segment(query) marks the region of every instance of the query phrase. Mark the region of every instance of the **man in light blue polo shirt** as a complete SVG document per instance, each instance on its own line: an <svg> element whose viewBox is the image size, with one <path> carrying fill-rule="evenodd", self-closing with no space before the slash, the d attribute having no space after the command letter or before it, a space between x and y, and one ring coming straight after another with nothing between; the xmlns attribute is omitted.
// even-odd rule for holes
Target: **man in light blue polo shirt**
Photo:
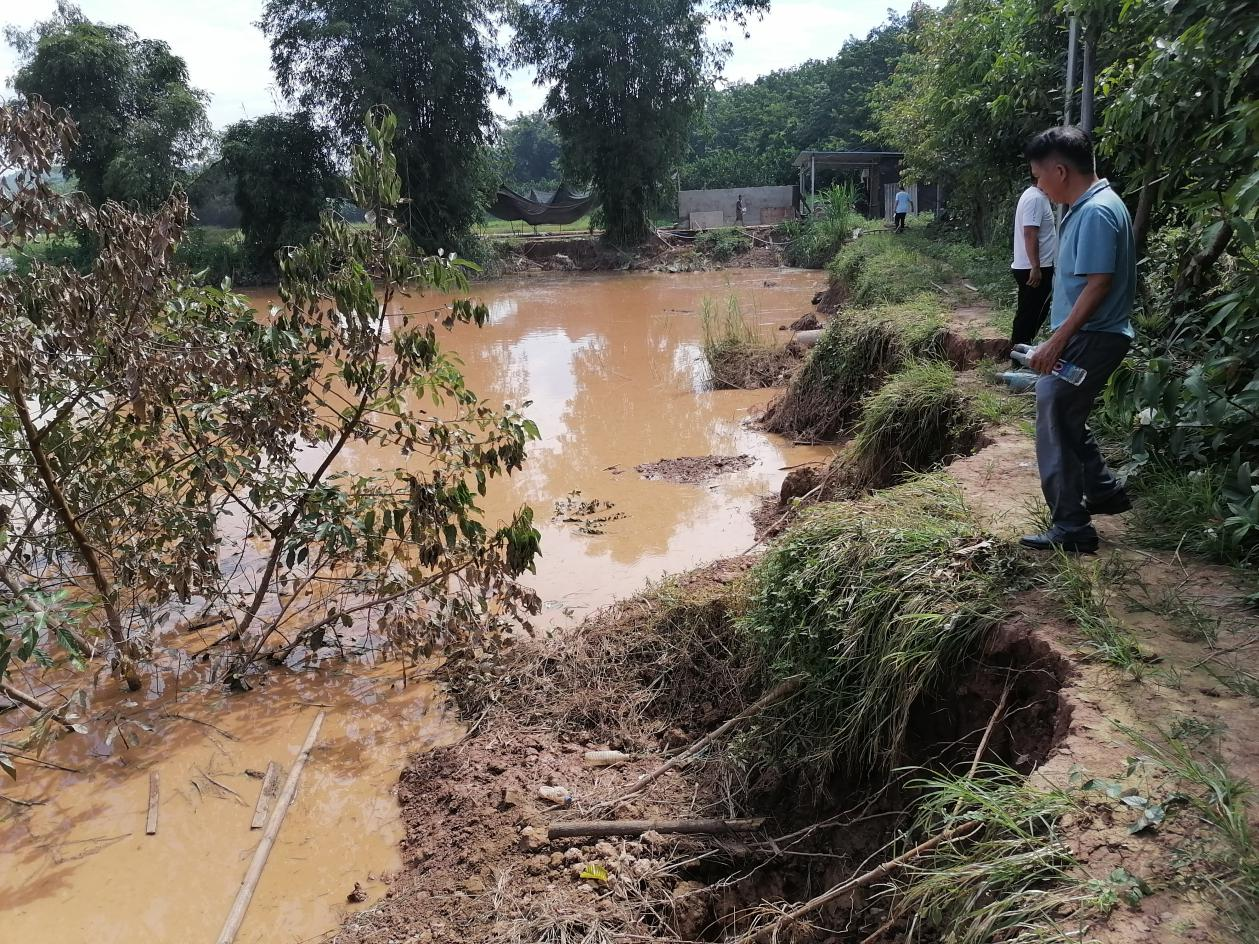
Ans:
<svg viewBox="0 0 1259 944"><path fill-rule="evenodd" d="M1021 544L1035 549L1093 553L1099 545L1091 516L1122 513L1132 507L1125 491L1106 464L1086 421L1099 393L1123 359L1134 337L1130 319L1136 285L1136 255L1131 219L1125 205L1106 180L1096 178L1092 139L1077 127L1054 127L1036 136L1024 151L1040 187L1051 200L1070 206L1061 224L1053 288L1049 339L1037 347L1030 365L1043 375L1037 382L1036 450L1043 494L1051 512L1051 530L1022 538ZM1088 374L1079 386L1051 373L1060 360L1084 369Z"/></svg>

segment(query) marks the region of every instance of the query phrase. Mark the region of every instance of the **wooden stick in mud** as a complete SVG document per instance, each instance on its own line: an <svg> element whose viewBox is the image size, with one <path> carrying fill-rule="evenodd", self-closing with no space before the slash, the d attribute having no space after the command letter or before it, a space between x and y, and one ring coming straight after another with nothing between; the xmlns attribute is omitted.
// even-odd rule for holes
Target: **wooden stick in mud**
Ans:
<svg viewBox="0 0 1259 944"><path fill-rule="evenodd" d="M159 801L160 791L160 775L158 771L151 771L149 781L148 805L145 835L156 835L158 828Z"/></svg>
<svg viewBox="0 0 1259 944"><path fill-rule="evenodd" d="M279 765L273 761L268 764L261 786L250 828L255 829L260 828L265 824L271 799L275 796L278 787Z"/></svg>
<svg viewBox="0 0 1259 944"><path fill-rule="evenodd" d="M743 722L759 713L766 708L793 695L803 686L805 679L803 675L787 679L755 702L755 703L656 768L641 776L630 789L613 801L600 805L599 809L611 805L638 793L672 768L686 762L710 744Z"/></svg>
<svg viewBox="0 0 1259 944"><path fill-rule="evenodd" d="M548 828L548 839L578 837L637 836L652 831L664 834L719 834L754 831L763 825L765 818L741 819L655 820L577 821L554 825Z"/></svg>
<svg viewBox="0 0 1259 944"><path fill-rule="evenodd" d="M776 919L768 925L737 938L735 944L762 944L772 938L781 927L821 908L848 892L877 882L906 864L932 850L942 843L966 836L980 827L981 823L977 821L970 821L951 828L923 842L897 857L835 886Z"/></svg>
<svg viewBox="0 0 1259 944"><path fill-rule="evenodd" d="M274 810L271 815L227 918L215 944L233 944L241 926L273 845L294 797L305 765L313 748L327 713L320 711L314 720L305 741L288 775Z"/></svg>

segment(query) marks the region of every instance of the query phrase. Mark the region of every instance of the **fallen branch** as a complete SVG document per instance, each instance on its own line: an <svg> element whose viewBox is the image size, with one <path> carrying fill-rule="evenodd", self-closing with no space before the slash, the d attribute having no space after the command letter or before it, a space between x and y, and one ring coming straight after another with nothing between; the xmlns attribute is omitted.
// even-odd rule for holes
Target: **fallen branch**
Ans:
<svg viewBox="0 0 1259 944"><path fill-rule="evenodd" d="M759 929L737 938L735 944L762 944L776 934L781 927L821 908L848 892L877 882L906 864L931 851L941 844L970 834L981 826L980 821L971 821L951 828L923 842L897 857L833 887Z"/></svg>
<svg viewBox="0 0 1259 944"><path fill-rule="evenodd" d="M198 766L197 770L208 782L217 788L233 796L241 805L246 805L245 802L238 792L218 781L211 776Z"/></svg>
<svg viewBox="0 0 1259 944"><path fill-rule="evenodd" d="M0 794L0 799L19 806L26 807L34 807L46 803L46 800L24 800Z"/></svg>
<svg viewBox="0 0 1259 944"><path fill-rule="evenodd" d="M210 728L229 740L234 741L239 741L239 737L232 733L210 722L190 716L172 712L164 714L163 717L181 720L200 725Z"/></svg>
<svg viewBox="0 0 1259 944"><path fill-rule="evenodd" d="M314 720L303 745L289 773L275 809L272 814L218 938L215 944L233 944L240 928L272 847L296 792L302 772L312 750L326 715L322 710Z"/></svg>
<svg viewBox="0 0 1259 944"><path fill-rule="evenodd" d="M74 725L59 712L33 695L17 688L7 681L0 681L0 692L21 705L40 714L45 714L69 731L74 731Z"/></svg>
<svg viewBox="0 0 1259 944"><path fill-rule="evenodd" d="M548 828L548 839L556 839L576 837L638 836L651 831L663 834L708 834L712 835L754 831L764 825L764 818L747 819L649 820L579 821L554 825Z"/></svg>
<svg viewBox="0 0 1259 944"><path fill-rule="evenodd" d="M656 768L641 776L629 790L614 800L599 804L596 809L605 808L620 802L638 793L669 770L687 761L713 742L740 724L768 707L793 695L803 687L805 680L804 676L796 676L784 681L759 699L755 703Z"/></svg>

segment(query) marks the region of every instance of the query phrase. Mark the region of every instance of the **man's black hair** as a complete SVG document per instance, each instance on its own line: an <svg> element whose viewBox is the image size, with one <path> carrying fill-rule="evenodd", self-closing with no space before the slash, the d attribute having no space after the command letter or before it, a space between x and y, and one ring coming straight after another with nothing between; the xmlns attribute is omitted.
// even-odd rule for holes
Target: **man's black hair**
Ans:
<svg viewBox="0 0 1259 944"><path fill-rule="evenodd" d="M1041 161L1052 156L1057 157L1080 173L1090 174L1095 172L1095 166L1093 144L1090 136L1076 126L1054 126L1040 133L1030 140L1024 150L1024 156L1029 160Z"/></svg>

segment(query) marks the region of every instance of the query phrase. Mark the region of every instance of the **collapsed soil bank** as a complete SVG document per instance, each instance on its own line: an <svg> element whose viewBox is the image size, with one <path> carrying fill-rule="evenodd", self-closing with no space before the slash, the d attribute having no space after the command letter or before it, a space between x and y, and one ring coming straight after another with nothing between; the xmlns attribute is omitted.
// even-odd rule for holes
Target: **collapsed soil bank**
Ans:
<svg viewBox="0 0 1259 944"><path fill-rule="evenodd" d="M731 667L701 653L718 650L729 629L728 589L743 576L751 561L738 558L689 575L679 585L714 634L691 663L638 671L633 663L620 666L630 687L657 692L662 711L636 714L621 691L602 691L597 678L585 693L555 683L553 659L600 659L596 650L626 652L662 645L643 633L675 603L646 597L614 609L583 629L580 639L513 660L489 706L480 692L464 708L483 713L476 732L457 745L415 757L401 776L399 794L407 835L403 848L407 869L393 881L387 900L348 921L336 941L468 941L610 940L631 934L667 940L722 940L745 929L757 904L801 900L838 881L880 848L901 817L902 787L835 781L825 797L805 800L794 784L764 776L734 792L745 799L730 807L731 789L718 764L667 773L639 796L616 801L665 756L714 728L755 697L737 690ZM990 756L1028 771L1051 755L1070 723L1071 709L1065 658L1024 626L995 631L981 657L944 697L915 705L911 753L934 764L958 763L972 757L1004 691L1009 711L989 735ZM591 817L653 820L708 816L766 817L764 828L750 834L711 841L648 832L636 838L546 840L547 826ZM850 900L817 916L820 923L836 920L867 930L883 918ZM586 751L613 749L633 756L633 761L610 769L588 766ZM573 797L566 810L541 795L549 787Z"/></svg>

